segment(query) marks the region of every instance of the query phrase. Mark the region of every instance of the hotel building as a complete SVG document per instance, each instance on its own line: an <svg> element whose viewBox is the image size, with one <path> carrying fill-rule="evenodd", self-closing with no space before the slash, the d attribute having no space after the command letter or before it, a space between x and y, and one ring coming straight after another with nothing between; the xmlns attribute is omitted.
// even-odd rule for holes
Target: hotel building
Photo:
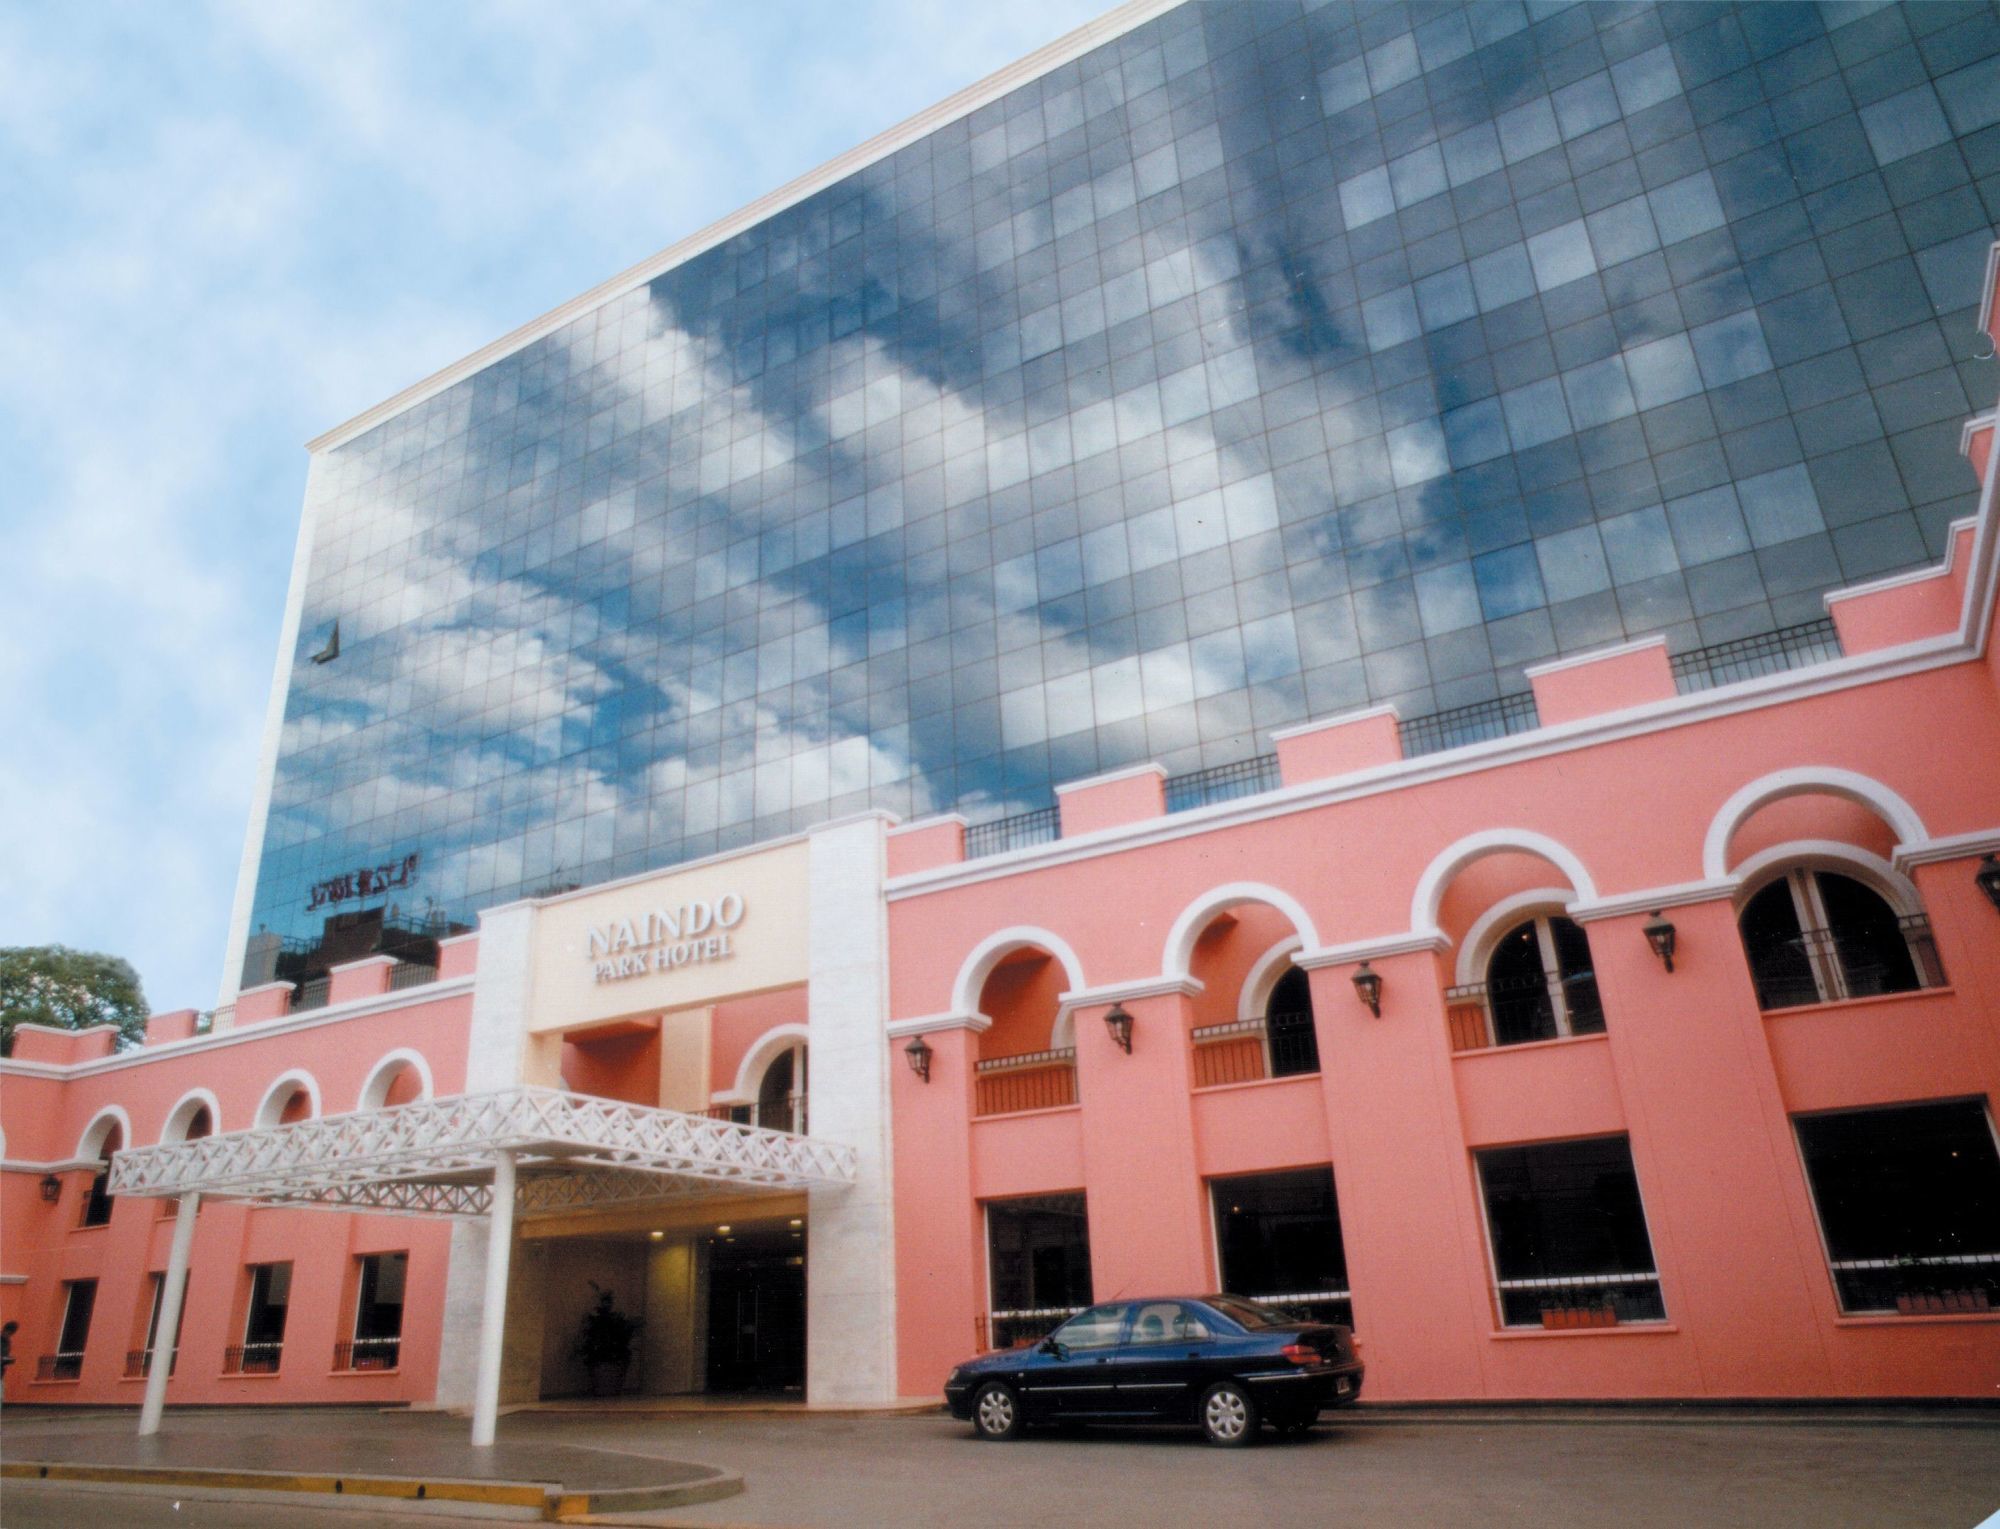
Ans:
<svg viewBox="0 0 2000 1529"><path fill-rule="evenodd" d="M4 1304L21 1325L9 1398L95 1403L435 1402L470 1408L485 1440L499 1404L584 1392L771 1391L830 1406L935 1396L951 1362L1122 1294L1231 1288L1354 1323L1378 1400L1987 1396L2000 1378L2000 658L1994 651L1995 215L2000 209L2000 15L1992 7L1236 4L1138 0L317 439L219 1006L154 1017L145 1047L24 1026L4 1064ZM643 1324L627 1367L593 1378L574 1340L600 1289Z"/></svg>

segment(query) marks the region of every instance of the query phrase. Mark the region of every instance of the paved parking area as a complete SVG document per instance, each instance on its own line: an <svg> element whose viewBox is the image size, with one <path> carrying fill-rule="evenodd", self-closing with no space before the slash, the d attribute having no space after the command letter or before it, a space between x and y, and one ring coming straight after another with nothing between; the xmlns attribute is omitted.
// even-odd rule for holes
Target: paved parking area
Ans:
<svg viewBox="0 0 2000 1529"><path fill-rule="evenodd" d="M1255 1522L1270 1525L1687 1526L1974 1526L2000 1509L2000 1414L1955 1412L1847 1414L1634 1414L1615 1411L1528 1420L1510 1413L1324 1422L1307 1440L1232 1452L1209 1449L1190 1433L1106 1429L991 1446L944 1417L888 1418L690 1416L655 1419L519 1415L503 1420L503 1435L531 1430L534 1444L666 1456L742 1473L745 1494L698 1508L620 1520L656 1524L847 1526L1038 1522L1103 1525ZM9 1529L105 1523L135 1529L156 1525L263 1526L273 1521L270 1507L19 1489L10 1482L3 1517ZM313 1525L439 1523L441 1516L286 1505L286 1518ZM301 1426L326 1427L327 1419L292 1413Z"/></svg>

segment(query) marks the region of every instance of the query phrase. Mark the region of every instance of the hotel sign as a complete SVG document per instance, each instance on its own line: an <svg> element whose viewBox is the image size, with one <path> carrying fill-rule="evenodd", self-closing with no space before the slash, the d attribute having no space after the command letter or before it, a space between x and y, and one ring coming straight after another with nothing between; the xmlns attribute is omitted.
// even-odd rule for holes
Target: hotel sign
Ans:
<svg viewBox="0 0 2000 1529"><path fill-rule="evenodd" d="M691 899L674 907L649 909L635 917L625 917L589 926L587 953L594 983L604 984L681 967L731 959L736 953L732 934L747 914L746 898L733 890L713 899Z"/></svg>
<svg viewBox="0 0 2000 1529"><path fill-rule="evenodd" d="M808 843L801 838L534 901L528 1028L533 1033L580 1030L602 1022L697 1008L720 1001L800 985L809 980L809 866Z"/></svg>

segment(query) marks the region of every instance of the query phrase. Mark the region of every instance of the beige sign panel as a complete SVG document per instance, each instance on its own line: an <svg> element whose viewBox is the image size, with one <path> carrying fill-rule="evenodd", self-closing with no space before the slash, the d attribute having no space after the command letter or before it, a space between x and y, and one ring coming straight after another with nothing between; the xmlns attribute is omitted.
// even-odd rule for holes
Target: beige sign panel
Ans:
<svg viewBox="0 0 2000 1529"><path fill-rule="evenodd" d="M539 1033L568 1030L626 1016L694 1008L723 998L803 983L807 980L808 849L801 841L548 903L538 909L529 1029Z"/></svg>

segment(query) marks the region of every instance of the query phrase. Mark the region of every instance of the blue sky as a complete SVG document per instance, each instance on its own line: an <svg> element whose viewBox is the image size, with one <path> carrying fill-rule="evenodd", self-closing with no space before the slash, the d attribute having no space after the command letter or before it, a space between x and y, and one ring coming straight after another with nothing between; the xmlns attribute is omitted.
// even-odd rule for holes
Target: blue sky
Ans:
<svg viewBox="0 0 2000 1529"><path fill-rule="evenodd" d="M1012 0L1005 7L871 0L834 3L324 4L0 4L0 868L0 945L57 942L124 955L137 966L155 1010L213 1003L303 489L306 439L1101 12L1101 0Z"/></svg>

